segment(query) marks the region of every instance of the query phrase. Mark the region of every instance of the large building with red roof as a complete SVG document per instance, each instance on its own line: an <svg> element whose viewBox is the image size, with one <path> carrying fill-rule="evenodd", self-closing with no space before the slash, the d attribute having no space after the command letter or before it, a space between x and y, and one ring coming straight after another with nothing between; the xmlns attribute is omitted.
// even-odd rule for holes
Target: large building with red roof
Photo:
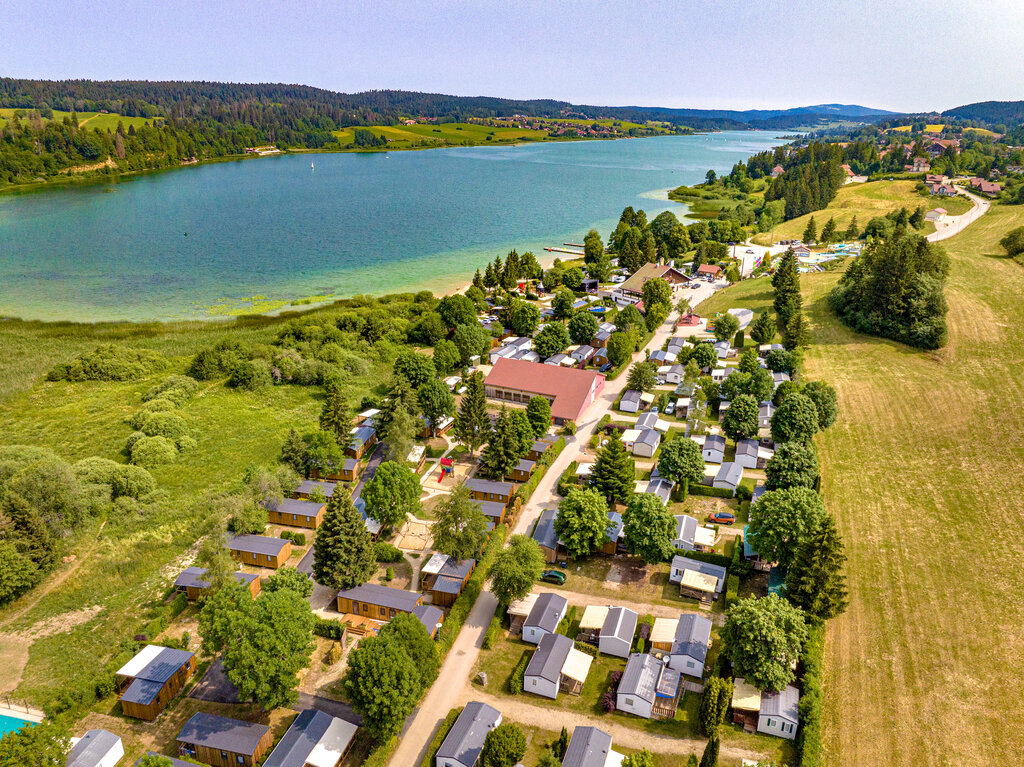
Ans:
<svg viewBox="0 0 1024 767"><path fill-rule="evenodd" d="M485 381L485 391L488 398L523 404L527 404L533 396L543 396L551 402L552 418L559 426L569 420L578 421L587 407L596 400L604 386L605 376L595 371L503 358L499 358Z"/></svg>

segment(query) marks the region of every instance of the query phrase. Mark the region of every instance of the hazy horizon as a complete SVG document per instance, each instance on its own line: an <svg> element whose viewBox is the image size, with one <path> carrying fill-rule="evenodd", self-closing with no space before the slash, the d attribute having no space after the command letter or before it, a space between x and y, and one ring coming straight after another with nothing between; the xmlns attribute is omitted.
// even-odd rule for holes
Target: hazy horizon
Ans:
<svg viewBox="0 0 1024 767"><path fill-rule="evenodd" d="M735 0L678 2L647 0L627 6L581 3L418 1L390 7L316 1L298 6L272 0L259 7L233 0L194 6L181 0L151 6L108 0L79 5L53 0L9 0L5 8L5 44L0 50L0 73L6 76L43 79L176 80L297 83L348 93L388 89L516 99L550 99L588 105L718 109L782 109L826 103L856 104L899 112L940 111L975 101L1020 99L1024 94L1024 57L1018 56L1018 32L1024 29L1024 7L1009 0L994 0L983 5L962 0L926 5L910 0L820 0L766 0L755 7ZM957 53L945 42L955 27Z"/></svg>

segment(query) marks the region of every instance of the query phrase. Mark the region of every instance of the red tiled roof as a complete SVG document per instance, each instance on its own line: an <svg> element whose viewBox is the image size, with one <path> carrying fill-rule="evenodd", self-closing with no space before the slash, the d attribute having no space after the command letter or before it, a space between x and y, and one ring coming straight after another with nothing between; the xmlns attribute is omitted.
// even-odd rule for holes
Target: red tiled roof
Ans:
<svg viewBox="0 0 1024 767"><path fill-rule="evenodd" d="M715 274L720 273L721 269L718 265L712 264L702 264L698 267L697 272L699 274Z"/></svg>
<svg viewBox="0 0 1024 767"><path fill-rule="evenodd" d="M485 385L555 397L551 407L553 417L573 420L578 418L595 383L595 379L600 379L599 385L603 385L605 376L593 371L505 358L500 358L485 380Z"/></svg>

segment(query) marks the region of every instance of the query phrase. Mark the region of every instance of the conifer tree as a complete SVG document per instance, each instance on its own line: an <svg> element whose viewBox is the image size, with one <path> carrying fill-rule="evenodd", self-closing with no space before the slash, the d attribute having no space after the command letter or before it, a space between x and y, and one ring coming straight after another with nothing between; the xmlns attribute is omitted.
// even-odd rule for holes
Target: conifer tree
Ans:
<svg viewBox="0 0 1024 767"><path fill-rule="evenodd" d="M718 736L709 740L700 760L699 767L717 767L719 754L720 744Z"/></svg>
<svg viewBox="0 0 1024 767"><path fill-rule="evenodd" d="M376 567L373 542L363 520L353 504L348 490L339 485L327 505L323 522L317 532L312 569L316 581L325 586L336 589L347 589L363 584L371 577Z"/></svg>
<svg viewBox="0 0 1024 767"><path fill-rule="evenodd" d="M860 235L860 231L856 215L854 215L844 235L844 239L849 240L854 240L858 239Z"/></svg>
<svg viewBox="0 0 1024 767"><path fill-rule="evenodd" d="M798 309L791 316L787 322L783 335L783 344L786 350L792 351L798 348L807 346L810 339L810 334L806 316L802 310Z"/></svg>
<svg viewBox="0 0 1024 767"><path fill-rule="evenodd" d="M818 235L816 222L814 216L811 216L804 230L802 239L805 244L807 243L816 242Z"/></svg>
<svg viewBox="0 0 1024 767"><path fill-rule="evenodd" d="M487 412L486 399L483 376L480 372L476 372L468 379L455 421L454 432L457 440L469 449L471 457L477 448L487 440L490 430L490 420Z"/></svg>
<svg viewBox="0 0 1024 767"><path fill-rule="evenodd" d="M775 336L776 332L775 324L769 312L765 311L758 315L750 328L750 335L752 340L759 344L767 344L771 343Z"/></svg>
<svg viewBox="0 0 1024 767"><path fill-rule="evenodd" d="M832 619L844 611L848 603L845 577L842 571L846 559L840 534L832 517L828 515L816 528L813 533L800 544L786 578L786 596L789 601L809 614L822 620Z"/></svg>
<svg viewBox="0 0 1024 767"><path fill-rule="evenodd" d="M475 272L472 283L474 286L482 290L484 290L486 286L485 285L484 280L479 269L479 267Z"/></svg>
<svg viewBox="0 0 1024 767"><path fill-rule="evenodd" d="M784 331L793 313L800 309L800 289L796 257L793 251L789 248L783 256L775 273L772 277L772 286L774 290L773 305L776 316L776 324L780 331Z"/></svg>
<svg viewBox="0 0 1024 767"><path fill-rule="evenodd" d="M481 456L481 464L487 475L493 479L500 480L514 469L521 455L518 451L520 442L517 428L512 422L506 409L503 407L494 426L489 440Z"/></svg>
<svg viewBox="0 0 1024 767"><path fill-rule="evenodd" d="M617 431L610 439L607 445L599 450L591 477L590 484L608 500L626 503L633 491L635 480L635 468L634 461L627 452Z"/></svg>
<svg viewBox="0 0 1024 767"><path fill-rule="evenodd" d="M836 237L836 224L834 218L830 217L823 228L821 234L821 242L825 244L831 243Z"/></svg>
<svg viewBox="0 0 1024 767"><path fill-rule="evenodd" d="M345 443L351 428L351 420L346 399L339 383L332 383L325 388L325 399L319 419L319 423L322 430L332 432L341 443Z"/></svg>
<svg viewBox="0 0 1024 767"><path fill-rule="evenodd" d="M281 458L281 462L289 466L297 472L305 476L307 471L306 452L306 443L293 427L289 432L282 447Z"/></svg>

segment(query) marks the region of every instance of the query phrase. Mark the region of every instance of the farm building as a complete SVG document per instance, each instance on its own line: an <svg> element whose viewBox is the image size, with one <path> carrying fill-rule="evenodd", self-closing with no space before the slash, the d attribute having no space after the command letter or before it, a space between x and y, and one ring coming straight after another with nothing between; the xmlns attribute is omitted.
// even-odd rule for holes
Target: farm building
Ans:
<svg viewBox="0 0 1024 767"><path fill-rule="evenodd" d="M227 546L232 557L241 563L253 566L277 569L286 563L292 553L291 542L285 539L256 535L238 535L230 539Z"/></svg>
<svg viewBox="0 0 1024 767"><path fill-rule="evenodd" d="M250 767L258 763L273 743L273 732L266 726L201 712L197 712L187 721L176 739L180 755L217 767Z"/></svg>
<svg viewBox="0 0 1024 767"><path fill-rule="evenodd" d="M645 718L671 718L675 715L680 684L680 674L650 654L633 654L629 657L617 690L616 701L616 709Z"/></svg>
<svg viewBox="0 0 1024 767"><path fill-rule="evenodd" d="M66 758L66 767L115 767L124 756L125 751L120 737L104 729L93 729L87 731L81 738L70 738L71 748Z"/></svg>
<svg viewBox="0 0 1024 767"><path fill-rule="evenodd" d="M181 689L196 670L195 653L148 644L115 673L115 678L120 695L122 712L127 716L148 721L154 720Z"/></svg>
<svg viewBox="0 0 1024 767"><path fill-rule="evenodd" d="M547 634L541 639L537 649L531 657L524 676L524 691L552 699L556 699L559 692L579 695L588 674L593 658L575 648L572 640L562 634Z"/></svg>
<svg viewBox="0 0 1024 767"><path fill-rule="evenodd" d="M562 596L551 593L542 593L538 597L523 625L523 640L533 644L539 644L546 635L553 634L564 617L567 610L567 600Z"/></svg>
<svg viewBox="0 0 1024 767"><path fill-rule="evenodd" d="M435 757L435 767L475 767L479 759L487 734L502 723L501 713L489 705L476 701L470 701L462 710L437 751Z"/></svg>
<svg viewBox="0 0 1024 767"><path fill-rule="evenodd" d="M336 598L337 608L340 613L354 615L385 623L399 613L409 613L422 604L423 594L384 586L377 584L367 583L356 587L339 591Z"/></svg>
<svg viewBox="0 0 1024 767"><path fill-rule="evenodd" d="M205 589L209 588L210 583L202 579L206 572L206 568L191 566L182 571L173 584L177 591L186 593L188 600L193 601L199 599ZM261 592L261 582L258 575L240 572L235 572L234 576L237 582L246 584L254 598Z"/></svg>
<svg viewBox="0 0 1024 767"><path fill-rule="evenodd" d="M323 521L326 505L327 504L298 499L289 499L278 502L271 500L262 503L267 510L269 523L316 530Z"/></svg>
<svg viewBox="0 0 1024 767"><path fill-rule="evenodd" d="M701 679L703 674L707 653L711 643L711 632L712 624L710 619L702 615L688 614L681 614L676 625L675 635L671 644L669 667L681 673Z"/></svg>
<svg viewBox="0 0 1024 767"><path fill-rule="evenodd" d="M349 750L358 729L357 725L315 709L306 709L299 714L264 763L262 767L338 767Z"/></svg>
<svg viewBox="0 0 1024 767"><path fill-rule="evenodd" d="M605 383L605 377L597 372L541 364L519 360L499 359L485 379L485 390L488 398L527 404L533 396L543 396L551 402L552 417L556 425L562 425L569 420L578 421L588 406L598 397Z"/></svg>

